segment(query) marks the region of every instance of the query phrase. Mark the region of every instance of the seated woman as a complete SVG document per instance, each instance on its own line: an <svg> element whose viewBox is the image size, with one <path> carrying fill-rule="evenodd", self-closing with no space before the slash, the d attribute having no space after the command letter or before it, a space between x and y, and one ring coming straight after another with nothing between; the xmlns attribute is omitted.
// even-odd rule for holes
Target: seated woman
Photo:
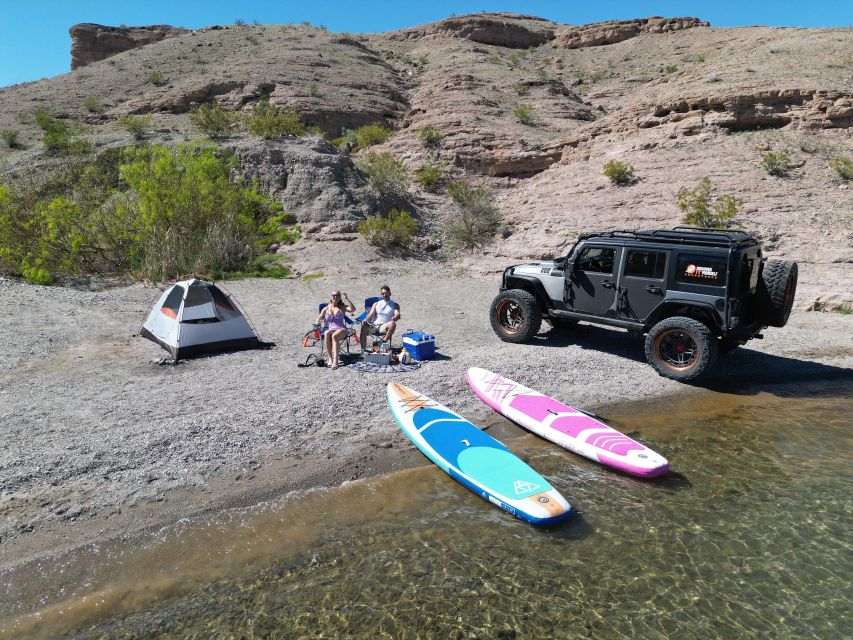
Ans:
<svg viewBox="0 0 853 640"><path fill-rule="evenodd" d="M339 355L340 341L347 335L345 312L353 313L356 309L348 297L347 293L342 294L338 291L334 291L329 302L321 311L317 320L318 324L326 323L326 329L324 335L324 345L329 358L328 366L336 370L339 366ZM346 299L346 304L342 301Z"/></svg>

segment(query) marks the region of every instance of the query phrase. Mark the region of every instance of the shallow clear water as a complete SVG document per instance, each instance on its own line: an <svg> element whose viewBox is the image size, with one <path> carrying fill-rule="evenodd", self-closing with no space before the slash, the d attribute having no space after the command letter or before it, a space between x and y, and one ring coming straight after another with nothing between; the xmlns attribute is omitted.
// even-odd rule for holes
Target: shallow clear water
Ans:
<svg viewBox="0 0 853 640"><path fill-rule="evenodd" d="M17 637L69 635L82 638L336 637L439 638L846 638L853 637L851 479L853 384L843 381L819 386L740 396L719 394L667 402L667 406L610 416L613 426L636 437L669 458L674 472L659 481L643 481L620 475L527 434L507 444L550 480L579 511L572 521L548 530L536 529L487 504L431 465L223 515L214 522L181 524L161 531L156 537L98 547L17 570L0 581L0 632Z"/></svg>

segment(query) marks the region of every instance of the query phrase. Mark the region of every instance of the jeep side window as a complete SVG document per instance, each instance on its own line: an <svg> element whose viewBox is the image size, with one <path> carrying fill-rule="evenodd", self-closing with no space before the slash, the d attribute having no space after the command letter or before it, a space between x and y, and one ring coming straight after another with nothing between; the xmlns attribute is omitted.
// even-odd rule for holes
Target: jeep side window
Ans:
<svg viewBox="0 0 853 640"><path fill-rule="evenodd" d="M615 249L596 247L587 247L582 250L577 261L577 269L583 271L609 274L613 273Z"/></svg>
<svg viewBox="0 0 853 640"><path fill-rule="evenodd" d="M697 284L715 286L724 286L726 282L727 264L725 259L720 257L684 254L680 254L678 258L676 276L677 282L688 284Z"/></svg>
<svg viewBox="0 0 853 640"><path fill-rule="evenodd" d="M627 258L625 268L625 275L631 277L637 277L662 280L665 272L666 258L666 253L655 251L629 250L627 254Z"/></svg>

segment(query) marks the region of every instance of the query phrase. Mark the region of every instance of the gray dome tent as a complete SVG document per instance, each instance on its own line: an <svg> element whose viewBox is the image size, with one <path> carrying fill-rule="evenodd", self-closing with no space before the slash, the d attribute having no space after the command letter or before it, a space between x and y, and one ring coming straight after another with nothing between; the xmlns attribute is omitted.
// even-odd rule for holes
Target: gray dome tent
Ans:
<svg viewBox="0 0 853 640"><path fill-rule="evenodd" d="M267 346L259 338L232 297L214 284L206 281L193 278L175 283L162 294L149 313L139 334L155 342L164 348L176 359L226 351L259 348Z"/></svg>

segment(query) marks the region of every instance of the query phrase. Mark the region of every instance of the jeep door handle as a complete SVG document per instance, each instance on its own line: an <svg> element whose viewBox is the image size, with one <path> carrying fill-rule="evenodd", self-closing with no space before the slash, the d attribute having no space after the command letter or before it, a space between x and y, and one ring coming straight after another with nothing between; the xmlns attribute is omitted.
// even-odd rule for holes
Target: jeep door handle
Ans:
<svg viewBox="0 0 853 640"><path fill-rule="evenodd" d="M615 284L611 281L607 280L603 280L600 285L605 288L613 289L615 288Z"/></svg>
<svg viewBox="0 0 853 640"><path fill-rule="evenodd" d="M659 287L652 285L650 285L646 287L646 291L653 294L661 294L663 290Z"/></svg>

